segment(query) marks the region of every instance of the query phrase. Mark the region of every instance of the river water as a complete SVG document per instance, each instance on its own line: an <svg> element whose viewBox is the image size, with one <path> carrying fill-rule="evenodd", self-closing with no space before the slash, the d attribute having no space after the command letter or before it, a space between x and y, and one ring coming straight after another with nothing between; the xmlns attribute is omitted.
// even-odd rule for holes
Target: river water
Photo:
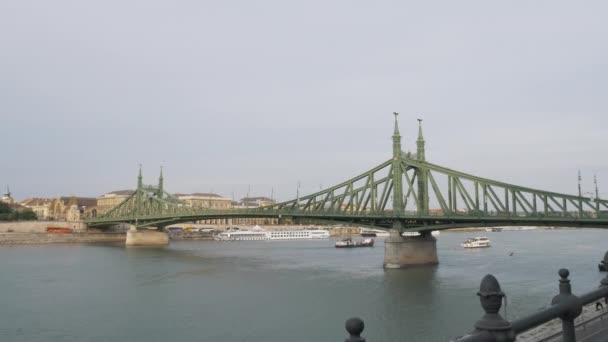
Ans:
<svg viewBox="0 0 608 342"><path fill-rule="evenodd" d="M575 294L595 289L604 275L598 272L597 265L607 249L608 230L542 230L483 233L492 240L492 248L465 251L459 244L466 238L481 234L477 232L442 232L437 241L440 264L435 267L424 267L401 270L384 270L382 266L384 247L381 238L373 248L337 249L333 247L334 240L306 241L257 241L225 242L205 241L173 242L165 249L127 248L123 246L66 244L54 245L0 246L0 341L101 341L117 342L132 341L211 341L215 342L252 341L278 342L293 341L343 341L346 336L344 321L351 316L360 316L367 324L363 335L369 341L445 341L468 332L482 313L477 294L481 278L490 272L497 277L508 297L507 316L512 319L546 306L557 292L559 267L569 268Z"/></svg>

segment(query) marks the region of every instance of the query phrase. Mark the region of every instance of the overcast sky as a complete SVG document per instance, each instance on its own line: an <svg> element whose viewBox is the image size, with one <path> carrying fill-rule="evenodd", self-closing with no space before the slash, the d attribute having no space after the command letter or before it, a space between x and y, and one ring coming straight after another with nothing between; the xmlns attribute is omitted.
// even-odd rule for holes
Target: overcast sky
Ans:
<svg viewBox="0 0 608 342"><path fill-rule="evenodd" d="M4 146L0 164L0 185L8 184L17 199L63 195L92 196L136 186L138 164L143 164L145 182L156 182L161 163L165 170L165 187L171 192L214 192L237 199L247 194L269 196L272 188L279 200L294 198L299 180L302 194L346 180L391 158L392 112L399 111L404 150L414 149L417 118L423 118L428 161L487 178L553 191L575 193L577 169L583 171L583 191L593 191L593 173L597 173L601 191L608 198L608 1L215 1L151 0L55 1L5 0L0 1L0 127Z"/></svg>

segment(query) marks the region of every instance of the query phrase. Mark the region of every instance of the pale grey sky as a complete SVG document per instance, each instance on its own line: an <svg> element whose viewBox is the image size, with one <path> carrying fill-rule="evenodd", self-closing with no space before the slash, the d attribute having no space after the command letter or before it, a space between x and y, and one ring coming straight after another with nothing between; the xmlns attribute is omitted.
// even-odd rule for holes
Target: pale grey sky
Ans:
<svg viewBox="0 0 608 342"><path fill-rule="evenodd" d="M153 0L55 1L3 0L0 4L0 125L5 148L0 166L0 185L9 184L16 198L64 195L97 196L106 192L135 186L138 164L143 164L145 181L155 183L161 163L165 168L166 188L172 192L212 192L242 198L250 185L252 195L269 195L272 187L280 200L294 198L298 180L303 194L355 176L391 157L392 111L399 111L405 150L414 147L417 117L423 117L428 161L479 176L547 190L576 193L576 170L583 170L583 191L593 191L592 176L597 172L601 190L608 198L608 163L605 152L608 139L608 1L213 1Z"/></svg>

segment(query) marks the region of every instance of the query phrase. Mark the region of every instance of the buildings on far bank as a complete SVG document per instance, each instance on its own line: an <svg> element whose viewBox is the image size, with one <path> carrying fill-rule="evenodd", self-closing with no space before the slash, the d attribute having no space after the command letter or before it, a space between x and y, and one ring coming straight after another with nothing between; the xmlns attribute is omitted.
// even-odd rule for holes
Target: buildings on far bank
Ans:
<svg viewBox="0 0 608 342"><path fill-rule="evenodd" d="M134 193L134 190L119 190L117 191L113 191L108 193L101 196L96 199L97 213L100 215L104 213L117 206Z"/></svg>
<svg viewBox="0 0 608 342"><path fill-rule="evenodd" d="M240 199L238 203L238 206L242 208L255 208L269 206L274 204L277 202L272 199L265 197L245 197L241 199Z"/></svg>
<svg viewBox="0 0 608 342"><path fill-rule="evenodd" d="M217 194L213 193L194 193L190 194L175 194L174 196L187 204L192 207L199 208L212 209L216 209L220 210L225 209L230 209L232 201L230 198L223 197Z"/></svg>
<svg viewBox="0 0 608 342"><path fill-rule="evenodd" d="M213 193L193 193L191 194L175 194L176 197L193 207L204 209L227 210L236 209L255 208L274 204L276 202L266 197L246 197L236 202L229 198ZM222 225L245 224L249 225L262 224L274 224L278 223L278 219L268 218L229 218L224 219L201 220L199 223L206 224L218 224Z"/></svg>
<svg viewBox="0 0 608 342"><path fill-rule="evenodd" d="M97 217L97 208L96 210L97 201L95 198L81 197L77 197L73 196L69 197L63 197L59 197L50 199L46 198L28 198L18 203L23 206L32 210L37 216L39 220L77 221L90 217Z"/></svg>
<svg viewBox="0 0 608 342"><path fill-rule="evenodd" d="M134 190L118 190L107 193L96 198L82 197L67 197L61 196L54 198L28 198L18 203L13 200L9 192L2 197L2 201L25 208L31 209L37 216L39 220L76 221L102 215L120 204L134 194ZM195 208L218 210L230 210L262 207L275 204L275 201L267 197L245 197L236 202L229 198L213 193L197 193L186 194L180 193L173 195L188 205ZM235 218L233 219L217 219L200 221L197 223L226 225L239 224L253 225L258 224L278 224L278 218Z"/></svg>

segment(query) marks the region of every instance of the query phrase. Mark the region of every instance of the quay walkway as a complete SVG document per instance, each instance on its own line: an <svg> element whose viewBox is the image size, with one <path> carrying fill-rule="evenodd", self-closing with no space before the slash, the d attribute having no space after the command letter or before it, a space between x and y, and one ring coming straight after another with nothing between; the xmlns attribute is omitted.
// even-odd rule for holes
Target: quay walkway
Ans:
<svg viewBox="0 0 608 342"><path fill-rule="evenodd" d="M586 342L604 342L608 341L608 305L602 301L602 307L598 311L595 302L584 306L581 315L575 319L575 328L577 341ZM562 330L562 324L560 319L555 319L545 324L525 332L517 336L516 342L559 342L563 341Z"/></svg>

